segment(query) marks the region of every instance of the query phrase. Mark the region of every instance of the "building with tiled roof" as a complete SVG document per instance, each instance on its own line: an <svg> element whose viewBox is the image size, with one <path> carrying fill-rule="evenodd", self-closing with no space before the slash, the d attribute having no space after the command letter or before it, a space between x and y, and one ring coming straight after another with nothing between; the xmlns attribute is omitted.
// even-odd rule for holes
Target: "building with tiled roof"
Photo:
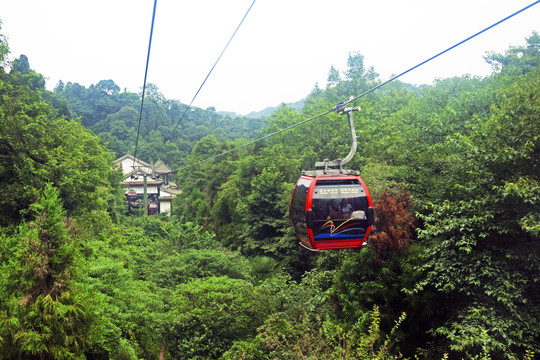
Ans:
<svg viewBox="0 0 540 360"><path fill-rule="evenodd" d="M130 206L139 207L143 207L144 185L144 174L147 178L147 190L146 188L148 204L158 204L158 213L170 213L172 208L172 200L180 192L174 183L169 183L169 177L172 171L163 161L159 160L153 164L147 163L130 155L125 155L113 161L122 170L124 177L121 183L126 195L126 205L127 203L127 194L129 190L137 192L137 200Z"/></svg>

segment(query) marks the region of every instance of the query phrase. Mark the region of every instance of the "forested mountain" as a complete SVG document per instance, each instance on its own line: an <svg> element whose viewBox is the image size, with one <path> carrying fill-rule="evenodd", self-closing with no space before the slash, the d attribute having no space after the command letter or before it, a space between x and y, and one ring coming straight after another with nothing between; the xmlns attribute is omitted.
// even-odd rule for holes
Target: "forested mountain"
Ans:
<svg viewBox="0 0 540 360"><path fill-rule="evenodd" d="M278 109L277 107L268 107L264 109L259 111L252 112L246 115L247 117L254 118L266 118L272 115L272 113ZM279 107L289 107L294 109L298 111L301 111L304 105L304 100L302 100L292 103L283 104Z"/></svg>
<svg viewBox="0 0 540 360"><path fill-rule="evenodd" d="M203 137L210 134L220 141L225 141L243 137L251 137L263 127L263 122L256 119L219 114L212 108L204 110L182 104L178 101L165 99L156 85L147 84L142 115L140 113L141 95L120 90L113 80L103 80L87 88L76 83L67 83L59 82L54 91L58 98L64 100L73 118L79 118L83 126L91 130L98 135L103 143L107 143L110 151L117 157L134 152L136 136L140 117L141 121L138 156L149 161L155 161L159 158L174 167L180 166L191 151L195 143Z"/></svg>
<svg viewBox="0 0 540 360"><path fill-rule="evenodd" d="M140 95L121 91L111 79L86 88L74 83L61 84L52 92L45 90L43 76L32 69L26 56L9 62L6 38L0 36L0 282L0 359L533 359L540 351L540 166L540 36L534 32L524 45L485 58L494 67L491 77L463 77L440 80L433 87L411 88L395 81L353 103L363 109L354 115L359 147L350 167L359 170L373 197L377 222L365 248L310 252L297 245L287 213L292 189L302 170L311 169L317 160L339 158L349 152L350 136L345 116L333 113L215 158L218 154L327 111L338 103L381 83L373 67L366 70L360 53L351 53L346 70L330 69L328 84L309 93L301 110L282 106L263 121L219 115L211 109L190 111L171 134L187 105L164 99L155 86L150 86L142 113L140 157L148 162L160 158L179 170L176 181L183 191L174 201L172 216L125 216L125 200L119 188L119 172L112 167L113 157L132 151L138 122Z"/></svg>

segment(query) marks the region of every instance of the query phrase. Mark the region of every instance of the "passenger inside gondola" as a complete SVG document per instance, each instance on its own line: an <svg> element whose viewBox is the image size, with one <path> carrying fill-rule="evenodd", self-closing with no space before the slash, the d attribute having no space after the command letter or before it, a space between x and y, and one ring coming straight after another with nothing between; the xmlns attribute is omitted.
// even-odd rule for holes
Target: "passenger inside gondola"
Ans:
<svg viewBox="0 0 540 360"><path fill-rule="evenodd" d="M336 220L341 219L345 220L351 218L366 219L365 211L359 209L362 205L358 203L353 207L354 199L343 199L340 206L335 200L321 199L313 199L312 208L314 216L314 220Z"/></svg>
<svg viewBox="0 0 540 360"><path fill-rule="evenodd" d="M355 197L340 199L313 199L312 203L313 223L310 227L313 231L313 235L317 241L358 236L366 233L366 226L363 222L367 219L365 210L360 210L364 205L361 198Z"/></svg>
<svg viewBox="0 0 540 360"><path fill-rule="evenodd" d="M340 207L335 204L334 203L331 207L331 209L329 215L327 216L327 220L334 219L342 219L344 218L342 213L339 208Z"/></svg>
<svg viewBox="0 0 540 360"><path fill-rule="evenodd" d="M352 218L362 219L366 219L366 215L364 211L362 210L356 210L352 212L351 217Z"/></svg>
<svg viewBox="0 0 540 360"><path fill-rule="evenodd" d="M343 199L341 209L341 213L343 214L343 218L345 219L349 219L353 210L353 208L350 202L349 202L345 199Z"/></svg>
<svg viewBox="0 0 540 360"><path fill-rule="evenodd" d="M318 204L318 201L314 201L313 204L312 208L314 215L314 220L324 220L326 217L324 209Z"/></svg>

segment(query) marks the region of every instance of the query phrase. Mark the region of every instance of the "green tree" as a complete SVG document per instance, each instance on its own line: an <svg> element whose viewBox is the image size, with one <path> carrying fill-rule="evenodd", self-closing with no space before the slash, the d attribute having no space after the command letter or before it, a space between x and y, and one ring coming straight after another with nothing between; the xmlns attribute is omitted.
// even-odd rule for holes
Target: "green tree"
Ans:
<svg viewBox="0 0 540 360"><path fill-rule="evenodd" d="M364 62L364 56L358 52L350 52L347 62L347 69L345 72L345 82L343 83L341 88L337 86L338 94L342 97L340 101L349 96L355 96L359 95L370 88L374 83L378 76L373 67L366 68Z"/></svg>
<svg viewBox="0 0 540 360"><path fill-rule="evenodd" d="M36 90L45 90L45 79L42 75L37 73L30 68L28 57L23 54L17 59L13 60L11 69L10 74L13 74L17 80L21 85L28 85L31 89Z"/></svg>
<svg viewBox="0 0 540 360"><path fill-rule="evenodd" d="M179 284L188 282L189 280L197 278L204 278L214 276L226 276L232 279L249 279L250 267L248 260L244 258L238 253L230 253L218 250L205 250L191 249L178 254L164 255L156 262L150 275L149 280L163 287L173 289Z"/></svg>
<svg viewBox="0 0 540 360"><path fill-rule="evenodd" d="M332 66L331 67L329 71L327 81L329 86L331 87L335 86L339 83L341 79L340 74L338 70Z"/></svg>
<svg viewBox="0 0 540 360"><path fill-rule="evenodd" d="M86 261L84 265L84 276L81 280L85 287L95 295L97 304L96 309L97 316L102 320L100 324L101 335L98 342L88 351L89 357L113 359L157 358L161 348L160 337L162 333L164 311L164 302L167 298L167 293L162 291L158 285L148 280L152 275L153 265L164 256L158 245L165 247L164 243L169 225L155 217L125 219L126 225L114 225L110 220L99 229L95 229L86 249Z"/></svg>
<svg viewBox="0 0 540 360"><path fill-rule="evenodd" d="M450 349L459 355L486 353L498 358L507 358L524 355L528 348L538 352L540 348L538 325L540 318L539 294L536 284L539 280L539 218L540 174L539 119L540 89L539 74L538 69L516 79L512 85L497 92L498 102L492 105L490 112L473 130L470 136L456 136L448 139L448 148L451 152L449 167L459 181L455 186L452 198L432 205L424 216L425 228L420 231L420 240L433 244L426 250L424 270L427 277L416 285L416 292L435 290L441 294L439 318L433 323L432 332L446 341Z"/></svg>
<svg viewBox="0 0 540 360"><path fill-rule="evenodd" d="M95 340L93 329L95 320L90 297L74 281L79 260L77 230L66 216L59 197L59 191L48 182L39 201L31 206L33 222L20 224L14 236L0 238L2 270L0 274L1 293L0 302L0 357L7 359L19 358L36 359L64 359L80 357Z"/></svg>
<svg viewBox="0 0 540 360"><path fill-rule="evenodd" d="M30 67L27 55L21 54L21 56L13 61L12 70L10 71L14 72L18 72L24 75L28 74L30 71Z"/></svg>
<svg viewBox="0 0 540 360"><path fill-rule="evenodd" d="M99 139L83 128L79 123L57 116L56 110L43 100L39 91L32 90L19 83L17 74L0 74L2 78L0 84L0 177L0 190L5 194L0 201L0 225L17 224L29 205L37 200L45 183L52 182L59 190L65 208L69 215L78 215L95 210L107 209L107 202L110 192L114 175L111 165L111 157L105 148L99 144Z"/></svg>
<svg viewBox="0 0 540 360"><path fill-rule="evenodd" d="M145 97L146 97L155 101L158 103L163 104L167 101L166 100L165 98L157 86L157 85L150 83L149 82L146 86L145 93Z"/></svg>
<svg viewBox="0 0 540 360"><path fill-rule="evenodd" d="M501 76L510 75L510 78L536 70L540 64L540 34L535 31L526 40L527 44L524 46L512 46L503 54L499 54L491 52L485 56L486 61L491 65L494 71L499 72Z"/></svg>
<svg viewBox="0 0 540 360"><path fill-rule="evenodd" d="M274 171L264 168L260 175L252 179L251 184L252 192L244 199L242 199L239 205L239 210L245 223L249 225L248 232L248 236L244 245L243 253L252 255L256 254L273 255L281 254L284 249L290 248L291 242L284 236L289 228L289 222L287 217L288 203L288 199L291 185L284 182L283 175L280 171Z"/></svg>
<svg viewBox="0 0 540 360"><path fill-rule="evenodd" d="M0 69L1 67L3 72L4 70L4 66L6 65L7 55L8 55L10 51L8 43L5 35L0 33ZM0 19L0 31L2 26L2 21Z"/></svg>
<svg viewBox="0 0 540 360"><path fill-rule="evenodd" d="M259 327L257 335L250 338L237 340L229 350L223 354L222 359L369 359L394 359L399 357L394 354L397 330L406 315L401 315L386 337L380 327L381 320L378 307L374 306L372 311L367 311L351 325L340 323L333 316L329 293L324 290L326 284L332 276L332 272L311 272L300 283L289 281L286 277L277 276L262 284L261 288L275 288L273 299L277 306L272 314L267 316L263 326Z"/></svg>
<svg viewBox="0 0 540 360"><path fill-rule="evenodd" d="M96 85L96 89L104 92L108 95L117 95L120 90L119 86L115 84L113 80L100 80Z"/></svg>
<svg viewBox="0 0 540 360"><path fill-rule="evenodd" d="M256 288L250 283L240 279L231 279L227 277L211 277L202 279L196 279L188 283L179 285L170 300L169 325L166 337L167 347L173 359L209 358L218 359L222 353L229 349L235 340L245 339L256 334L257 327L261 325L267 315L273 308L271 295Z"/></svg>

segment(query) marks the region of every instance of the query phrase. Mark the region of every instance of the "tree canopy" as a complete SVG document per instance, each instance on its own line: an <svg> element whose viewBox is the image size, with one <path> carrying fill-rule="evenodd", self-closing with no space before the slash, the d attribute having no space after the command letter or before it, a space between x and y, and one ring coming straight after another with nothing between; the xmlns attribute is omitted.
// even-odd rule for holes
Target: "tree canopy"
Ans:
<svg viewBox="0 0 540 360"><path fill-rule="evenodd" d="M485 56L494 73L484 78L465 76L439 80L432 86L417 87L396 81L351 103L363 109L354 115L359 147L349 167L359 170L373 197L376 220L365 248L310 252L297 245L288 213L291 192L302 170L312 169L316 161L344 157L351 147L346 117L333 112L280 134L265 136L322 113L380 83L374 68L365 66L362 53L350 52L346 69L330 68L327 85L314 87L300 110L283 105L263 120L216 113L215 109L197 109L164 97L157 86L150 83L143 111L139 113L140 95L124 91L110 79L87 87L71 82L59 82L54 91L46 91L44 77L31 68L31 59L23 55L9 62L9 45L0 34L0 204L0 359L533 359L540 351L540 200L540 36L534 32L523 45ZM112 159L132 152L140 115L141 123L140 159L150 162L161 159L172 168L181 193L175 197L171 213L144 217L129 213L120 186L121 176Z"/></svg>

